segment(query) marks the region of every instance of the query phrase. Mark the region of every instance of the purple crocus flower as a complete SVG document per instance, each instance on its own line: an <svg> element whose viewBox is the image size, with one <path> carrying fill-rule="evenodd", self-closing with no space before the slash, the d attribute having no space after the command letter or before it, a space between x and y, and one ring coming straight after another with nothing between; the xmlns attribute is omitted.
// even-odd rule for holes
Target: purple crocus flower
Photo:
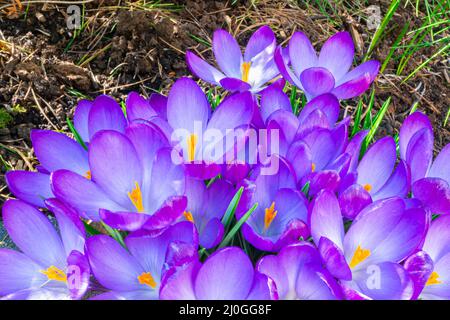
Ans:
<svg viewBox="0 0 450 320"><path fill-rule="evenodd" d="M427 226L427 214L422 208L407 208L404 200L400 198L393 198L377 201L363 209L351 225L345 235L343 219L337 198L333 193L325 190L318 194L311 205L310 222L312 237L318 248L327 268L333 276L339 279L346 290L346 294L352 292L352 296L361 294L372 299L410 299L413 294L413 282L404 268L399 264L420 246L424 238Z"/></svg>
<svg viewBox="0 0 450 320"><path fill-rule="evenodd" d="M277 299L276 289L272 279L254 270L252 263L249 258L242 249L235 247L228 247L217 251L207 258L203 265L195 256L188 260L184 259L184 263L176 264L167 270L163 279L160 292L160 298L166 300L266 300Z"/></svg>
<svg viewBox="0 0 450 320"><path fill-rule="evenodd" d="M215 110L211 116L211 108L206 96L198 85L192 80L188 78L181 78L174 83L168 96L167 113L168 122L173 130L172 137L182 156L188 175L201 179L209 179L221 172L221 164L234 159L228 159L227 152L234 152L234 145L227 146L225 142L235 135L235 129L241 128L245 130L250 124L253 114L253 100L251 94L247 92L233 95L225 99Z"/></svg>
<svg viewBox="0 0 450 320"><path fill-rule="evenodd" d="M433 266L430 270L429 275L425 280L424 286L419 298L424 299L450 299L450 227L450 216L440 216L432 222L426 237L422 250L427 253L431 259Z"/></svg>
<svg viewBox="0 0 450 320"><path fill-rule="evenodd" d="M5 299L29 299L34 300L47 299L80 299L86 291L89 283L90 270L87 258L83 255L85 234L82 222L74 212L56 200L52 199L47 202L48 206L55 214L59 226L60 236L47 217L35 208L19 200L8 200L3 207L3 222L9 235L21 252L9 249L0 249L0 298Z"/></svg>
<svg viewBox="0 0 450 320"><path fill-rule="evenodd" d="M225 30L218 30L213 34L212 47L217 62L222 72L210 65L202 59L190 51L186 51L186 61L192 73L206 82L220 86L227 90L234 92L250 91L254 93L258 92L263 89L265 84L279 75L279 72L274 61L273 57L276 46L276 39L272 30L267 26L263 26L254 33L249 40L243 57L240 48L235 38Z"/></svg>
<svg viewBox="0 0 450 320"><path fill-rule="evenodd" d="M384 199L391 197L406 197L410 189L410 176L405 162L401 160L395 169L397 156L395 140L391 137L385 137L373 144L363 157L357 167L356 172L350 172L342 188L342 192L339 197L339 201L345 217L352 219L358 214L360 210L373 201Z"/></svg>
<svg viewBox="0 0 450 320"><path fill-rule="evenodd" d="M106 223L115 228L132 231L143 227L151 230L164 228L177 220L183 212L186 206L186 199L183 195L185 185L183 168L178 165L174 165L171 158L171 151L168 147L168 142L158 129L146 124L136 123L128 126L123 134L117 131L105 130L99 132L92 138L88 152L90 169L90 177L85 177L68 170L58 170L52 173L51 182L53 193L59 198L79 211L82 216L97 221L101 218Z"/></svg>
<svg viewBox="0 0 450 320"><path fill-rule="evenodd" d="M336 281L327 270L323 268L321 258L317 250L309 243L304 242L287 246L281 249L278 255L269 255L262 258L257 264L256 270L266 275L274 280L280 300L329 300L342 299L342 290Z"/></svg>
<svg viewBox="0 0 450 320"><path fill-rule="evenodd" d="M279 165L277 173L268 175L262 173L261 167L254 169L253 176L250 180L245 181L245 190L237 209L236 214L237 219L240 219L250 207L256 203L259 205L242 227L242 231L246 240L258 249L266 251L278 251L285 245L296 242L302 236L305 240L309 234L308 228L305 223L307 220L307 201L303 194L296 189L296 178L289 164L281 158L276 161L273 155L272 163L278 162Z"/></svg>
<svg viewBox="0 0 450 320"><path fill-rule="evenodd" d="M414 197L418 199L434 213L441 214L446 214L450 213L450 163L448 160L450 156L450 144L445 146L433 162L433 132L431 124L428 118L423 114L419 112L415 112L406 119L403 124L400 131L400 154L402 159L406 162L411 173L412 189Z"/></svg>
<svg viewBox="0 0 450 320"><path fill-rule="evenodd" d="M234 193L234 189L231 184L223 180L215 181L208 189L204 182L200 180L189 178L186 183L186 190L187 206L183 214L185 219L192 222L197 228L199 235L200 245L205 248L209 249L214 247L222 240L224 229L221 219L225 213Z"/></svg>
<svg viewBox="0 0 450 320"><path fill-rule="evenodd" d="M189 243L196 247L198 243L196 230L190 222L180 222L168 228L160 234L151 234L141 231L132 232L125 240L126 249L109 236L101 235L91 237L86 242L86 248L92 271L99 283L110 291L94 297L94 299L111 300L149 300L158 299L161 282L161 275L166 258L166 253L170 244L174 242Z"/></svg>
<svg viewBox="0 0 450 320"><path fill-rule="evenodd" d="M351 37L348 32L340 32L334 35L326 41L322 48L318 57L311 43L306 35L301 32L295 32L289 43L288 50L289 59L283 58L282 48L278 47L275 53L275 61L283 77L292 84L303 90L308 100L324 93L332 93L339 99L348 99L358 96L368 89L370 85L378 74L380 63L374 60L367 61L350 71L354 56L354 45ZM290 61L292 68L288 65L287 61Z"/></svg>
<svg viewBox="0 0 450 320"><path fill-rule="evenodd" d="M450 299L450 248L448 244L450 243L450 216L446 215L437 218L433 220L427 234L421 251L414 253L406 260L404 264L414 282L414 298L434 300Z"/></svg>

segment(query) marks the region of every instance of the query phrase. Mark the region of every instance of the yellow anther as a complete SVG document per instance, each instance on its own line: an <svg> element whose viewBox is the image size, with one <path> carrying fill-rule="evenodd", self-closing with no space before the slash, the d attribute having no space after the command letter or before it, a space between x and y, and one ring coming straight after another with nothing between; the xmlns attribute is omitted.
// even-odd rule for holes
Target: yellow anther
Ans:
<svg viewBox="0 0 450 320"><path fill-rule="evenodd" d="M241 66L242 72L242 76L241 80L245 82L248 82L249 77L249 73L251 65L251 62L243 62Z"/></svg>
<svg viewBox="0 0 450 320"><path fill-rule="evenodd" d="M144 272L136 278L138 279L138 280L140 284L143 284L148 286L154 289L155 287L156 289L157 284L150 272Z"/></svg>
<svg viewBox="0 0 450 320"><path fill-rule="evenodd" d="M316 167L315 163L312 163L311 166L311 170L313 173L314 171L315 173Z"/></svg>
<svg viewBox="0 0 450 320"><path fill-rule="evenodd" d="M128 192L128 196L130 200L133 204L138 212L144 212L143 200L142 199L142 193L139 185L136 181L135 183L135 188L130 192Z"/></svg>
<svg viewBox="0 0 450 320"><path fill-rule="evenodd" d="M439 279L439 274L437 272L433 271L426 283L426 286L438 284L440 284L443 282L437 279Z"/></svg>
<svg viewBox="0 0 450 320"><path fill-rule="evenodd" d="M91 171L89 170L87 171L86 172L84 176L86 178L90 180L92 179Z"/></svg>
<svg viewBox="0 0 450 320"><path fill-rule="evenodd" d="M53 280L58 281L65 282L67 281L67 277L64 271L63 271L56 267L52 265L48 269L44 270L40 270L41 273L47 276L49 280Z"/></svg>
<svg viewBox="0 0 450 320"><path fill-rule="evenodd" d="M370 184L366 184L362 187L368 192L370 192L372 189L372 185Z"/></svg>
<svg viewBox="0 0 450 320"><path fill-rule="evenodd" d="M264 224L264 230L267 230L270 226L277 214L277 212L275 209L275 202L272 202L271 206L270 207L265 209Z"/></svg>
<svg viewBox="0 0 450 320"><path fill-rule="evenodd" d="M196 134L192 134L188 137L187 141L188 155L188 161L194 161L195 156L196 146L198 141L198 137Z"/></svg>
<svg viewBox="0 0 450 320"><path fill-rule="evenodd" d="M356 249L349 265L351 269L352 268L356 267L359 264L365 260L370 256L371 252L369 249L365 249L361 248L362 247L358 245L357 249Z"/></svg>
<svg viewBox="0 0 450 320"><path fill-rule="evenodd" d="M194 223L194 219L192 213L188 211L184 211L183 214L183 215L186 219L187 220L193 223Z"/></svg>

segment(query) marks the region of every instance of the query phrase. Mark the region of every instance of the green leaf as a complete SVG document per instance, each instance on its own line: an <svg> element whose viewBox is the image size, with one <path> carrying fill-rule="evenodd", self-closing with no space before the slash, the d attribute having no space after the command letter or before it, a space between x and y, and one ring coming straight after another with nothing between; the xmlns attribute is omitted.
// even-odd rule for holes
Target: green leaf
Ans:
<svg viewBox="0 0 450 320"><path fill-rule="evenodd" d="M77 142L86 150L88 150L88 148L83 140L75 128L73 124L69 118L66 119L69 128L71 132L74 136Z"/></svg>
<svg viewBox="0 0 450 320"><path fill-rule="evenodd" d="M89 235L98 235L102 233L96 229L91 225L89 224L85 221L83 221L84 226L86 231Z"/></svg>
<svg viewBox="0 0 450 320"><path fill-rule="evenodd" d="M361 151L363 155L367 149L368 146L373 139L380 125L389 106L391 101L391 97L389 97L383 104L381 108L376 115L372 124L370 128L369 132L364 141Z"/></svg>
<svg viewBox="0 0 450 320"><path fill-rule="evenodd" d="M102 221L101 223L102 225L111 237L114 239L121 245L125 248L126 248L123 238L119 231L113 228L112 228Z"/></svg>
<svg viewBox="0 0 450 320"><path fill-rule="evenodd" d="M226 236L219 246L218 248L222 248L228 245L234 237L241 227L248 219L251 215L256 209L258 205L256 202L241 218Z"/></svg>
<svg viewBox="0 0 450 320"><path fill-rule="evenodd" d="M229 227L236 210L238 204L242 196L244 189L244 187L240 187L232 199L221 221L227 231Z"/></svg>

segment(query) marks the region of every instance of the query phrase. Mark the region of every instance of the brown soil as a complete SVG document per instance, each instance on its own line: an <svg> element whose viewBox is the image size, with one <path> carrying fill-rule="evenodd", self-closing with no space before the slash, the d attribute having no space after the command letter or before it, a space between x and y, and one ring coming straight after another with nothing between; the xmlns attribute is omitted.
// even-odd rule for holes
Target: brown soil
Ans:
<svg viewBox="0 0 450 320"><path fill-rule="evenodd" d="M236 36L241 44L245 44L251 33L264 24L270 25L276 33L280 43L285 44L294 30L301 30L310 36L313 43L319 46L332 34L340 30L350 30L357 45L357 60L359 64L369 45L373 32L368 30L360 12L342 8L327 16L315 9L296 4L292 1L257 1L255 5L247 1L190 1L172 1L169 7L144 10L135 6L142 1L103 1L86 3L87 26L72 43L73 32L66 27L66 5L56 4L36 4L30 7L26 17L0 16L0 106L13 117L6 127L0 128L0 154L3 158L0 179L0 188L3 200L9 195L2 176L7 169L32 168L35 163L29 141L30 128L43 128L67 131L66 118L72 116L74 107L81 96L94 97L101 93L107 93L121 100L132 89L148 96L153 90L165 93L176 78L189 74L184 61L184 53L187 48L193 50L212 61L211 49L198 38L209 41L215 28L226 28ZM392 103L380 130L379 134L395 134L413 104L418 103L419 109L425 111L434 122L437 151L450 141L449 125L443 127L444 119L449 107L449 78L445 59L435 59L405 84L401 84L404 77L394 76L397 62L393 59L376 83L375 110L391 95ZM399 8L389 26L388 31L372 54L372 58L384 61L396 37L407 20L420 27L421 20L412 14L412 8ZM408 74L434 53L436 49L432 47L420 50L413 57L403 75ZM383 16L389 4L385 1L368 1L380 6ZM347 103L347 112L355 112L356 100ZM127 8L117 8L118 3L127 4Z"/></svg>

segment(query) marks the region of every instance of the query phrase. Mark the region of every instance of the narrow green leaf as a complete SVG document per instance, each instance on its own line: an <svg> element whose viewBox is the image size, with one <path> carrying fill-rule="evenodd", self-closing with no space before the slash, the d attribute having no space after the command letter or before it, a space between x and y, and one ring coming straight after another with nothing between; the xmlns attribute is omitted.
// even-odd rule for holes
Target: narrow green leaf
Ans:
<svg viewBox="0 0 450 320"><path fill-rule="evenodd" d="M226 231L230 225L235 212L238 204L242 196L244 189L244 187L240 187L232 199L221 221L225 228Z"/></svg>
<svg viewBox="0 0 450 320"><path fill-rule="evenodd" d="M383 104L381 108L378 112L375 117L372 125L370 128L369 132L364 141L361 151L363 155L367 149L368 146L373 139L378 129L379 125L380 125L389 106L391 101L391 97L389 97Z"/></svg>
<svg viewBox="0 0 450 320"><path fill-rule="evenodd" d="M219 246L218 248L222 248L228 245L244 223L246 222L251 215L256 209L258 205L256 202L241 218L226 236Z"/></svg>
<svg viewBox="0 0 450 320"><path fill-rule="evenodd" d="M83 140L75 128L73 124L69 118L66 119L69 128L71 132L74 136L77 142L86 150L88 150L88 148Z"/></svg>
<svg viewBox="0 0 450 320"><path fill-rule="evenodd" d="M113 228L112 228L102 221L101 223L102 225L111 237L116 240L119 244L125 248L126 248L123 238L119 231Z"/></svg>

